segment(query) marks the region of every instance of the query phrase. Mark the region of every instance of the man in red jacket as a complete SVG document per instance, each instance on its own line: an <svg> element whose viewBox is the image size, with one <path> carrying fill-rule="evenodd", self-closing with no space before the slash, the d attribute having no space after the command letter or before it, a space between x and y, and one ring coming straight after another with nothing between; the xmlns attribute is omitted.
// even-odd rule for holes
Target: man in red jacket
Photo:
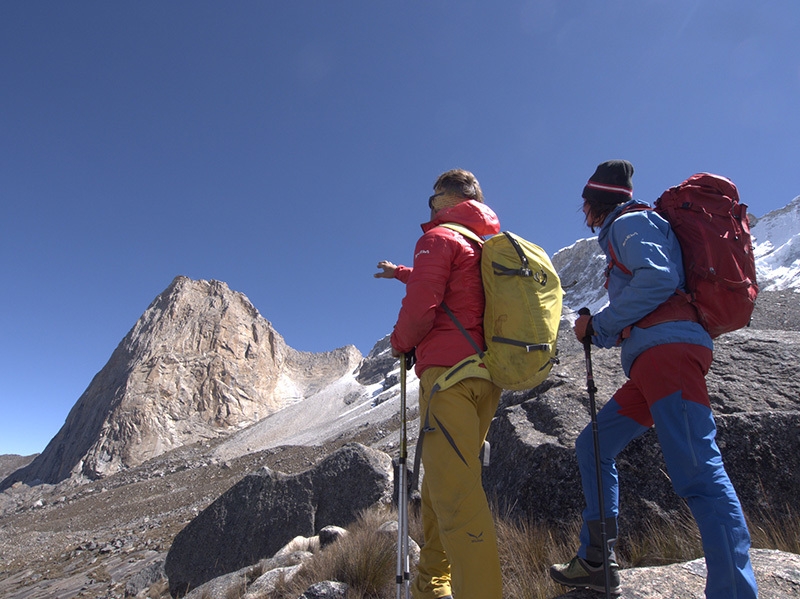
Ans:
<svg viewBox="0 0 800 599"><path fill-rule="evenodd" d="M425 475L421 487L424 540L416 577L411 587L414 599L440 599L454 594L458 599L502 599L501 574L494 523L482 485L479 454L498 403L501 389L485 378L468 378L430 396L436 379L457 363L475 353L470 343L441 306L446 304L477 344L485 348L483 332L484 295L480 270L481 246L454 230L438 225L456 223L467 227L481 237L500 232L499 219L484 202L479 183L472 173L456 168L440 175L433 187L434 193L429 199L432 220L422 225L423 233L415 247L413 269L382 260L375 278L395 278L406 284L406 293L391 338L393 354L399 358L415 349L416 372L420 379L419 401L422 427L428 420L421 457Z"/></svg>

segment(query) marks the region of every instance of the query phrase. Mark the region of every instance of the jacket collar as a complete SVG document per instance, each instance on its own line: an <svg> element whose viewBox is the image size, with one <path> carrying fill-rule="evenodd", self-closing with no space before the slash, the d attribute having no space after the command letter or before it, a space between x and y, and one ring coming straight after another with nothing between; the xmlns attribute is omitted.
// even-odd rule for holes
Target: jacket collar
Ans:
<svg viewBox="0 0 800 599"><path fill-rule="evenodd" d="M500 232L500 225L498 217L486 204L472 200L469 200L439 211L432 220L421 225L423 231L427 232L437 226L449 222L460 224L467 227L482 237L496 234Z"/></svg>

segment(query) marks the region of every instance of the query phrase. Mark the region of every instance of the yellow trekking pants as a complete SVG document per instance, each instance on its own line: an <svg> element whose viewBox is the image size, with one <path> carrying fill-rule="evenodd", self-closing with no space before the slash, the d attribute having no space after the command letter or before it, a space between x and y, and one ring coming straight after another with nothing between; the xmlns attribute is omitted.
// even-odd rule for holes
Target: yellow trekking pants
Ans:
<svg viewBox="0 0 800 599"><path fill-rule="evenodd" d="M501 390L488 380L473 378L466 379L443 391L437 391L431 399L430 392L435 380L448 368L432 367L424 371L420 380L420 426L424 428L427 410L430 429L424 434L421 459L424 469L421 491L424 544L421 550L418 572L411 589L414 599L434 599L452 594L457 599L502 599L501 571L494 523L482 485L479 454L498 404Z"/></svg>

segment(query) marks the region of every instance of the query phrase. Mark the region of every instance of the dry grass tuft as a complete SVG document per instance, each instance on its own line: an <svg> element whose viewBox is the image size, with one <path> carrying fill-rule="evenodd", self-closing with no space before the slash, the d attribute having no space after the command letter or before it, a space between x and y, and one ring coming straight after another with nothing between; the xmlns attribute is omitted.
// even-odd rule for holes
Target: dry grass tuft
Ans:
<svg viewBox="0 0 800 599"><path fill-rule="evenodd" d="M575 546L571 545L577 537L579 527L577 523L567 531L555 531L538 523L501 518L497 522L498 543L504 583L503 596L512 599L543 599L560 594L564 590L549 579L548 569L551 564L569 561L574 555Z"/></svg>
<svg viewBox="0 0 800 599"><path fill-rule="evenodd" d="M348 599L393 599L396 595L396 535L377 531L381 524L397 519L396 512L384 508L363 513L345 538L320 552L292 579L282 581L269 599L295 599L314 583L325 580L334 580L349 584ZM504 580L503 596L507 599L544 599L564 593L566 589L551 581L548 572L551 564L565 562L575 555L580 524L579 520L562 529L553 529L540 523L501 516L496 519L499 548ZM703 556L698 529L688 509L679 515L655 521L644 530L630 532L621 536L617 546L618 558L622 567L641 567L683 562ZM800 553L800 517L760 517L757 522L749 522L754 547ZM421 524L417 515L411 512L409 525L412 537L421 545Z"/></svg>
<svg viewBox="0 0 800 599"><path fill-rule="evenodd" d="M330 580L346 583L349 587L347 599L388 598L396 596L396 585L397 535L377 530L381 525L397 518L396 513L387 509L378 509L362 513L354 524L348 528L348 534L337 542L321 551L311 560L290 580L281 582L272 594L273 599L295 599L315 582Z"/></svg>
<svg viewBox="0 0 800 599"><path fill-rule="evenodd" d="M246 582L242 581L238 583L233 585L226 590L224 599L241 599L247 591L247 587Z"/></svg>
<svg viewBox="0 0 800 599"><path fill-rule="evenodd" d="M791 507L785 506L783 513L764 514L755 522L749 521L748 526L754 547L779 550L796 554L800 554L800 519Z"/></svg>
<svg viewBox="0 0 800 599"><path fill-rule="evenodd" d="M698 527L687 507L685 510L676 516L652 521L643 529L626 533L621 536L617 546L618 559L622 567L639 567L658 566L694 560L704 555Z"/></svg>

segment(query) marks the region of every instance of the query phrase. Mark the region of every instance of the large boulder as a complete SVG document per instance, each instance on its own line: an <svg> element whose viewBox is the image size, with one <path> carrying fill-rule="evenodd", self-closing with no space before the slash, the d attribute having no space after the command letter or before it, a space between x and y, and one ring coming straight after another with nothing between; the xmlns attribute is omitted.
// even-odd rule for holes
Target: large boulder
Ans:
<svg viewBox="0 0 800 599"><path fill-rule="evenodd" d="M391 458L386 454L355 443L341 448L308 471L291 476L265 468L247 476L221 496L186 526L175 538L166 559L165 568L173 596L182 596L188 591L214 578L256 563L261 559L270 557L295 537L316 535L327 525L345 526L356 520L359 512L374 505L390 503L393 483Z"/></svg>
<svg viewBox="0 0 800 599"><path fill-rule="evenodd" d="M728 472L748 516L781 513L795 503L800 490L800 384L793 371L800 362L800 332L746 329L720 337L716 342L715 359L707 379L710 398L715 412L718 430L717 438ZM575 340L568 323L564 321L559 342L561 361L544 384L529 392L506 393L490 431L491 464L484 472L484 485L502 512L559 525L577 520L584 506L574 446L576 437L590 421L583 349ZM687 508L672 488L654 429L632 442L618 457L622 529L639 529L655 518L670 518ZM593 350L591 354L599 408L624 381L617 350Z"/></svg>

